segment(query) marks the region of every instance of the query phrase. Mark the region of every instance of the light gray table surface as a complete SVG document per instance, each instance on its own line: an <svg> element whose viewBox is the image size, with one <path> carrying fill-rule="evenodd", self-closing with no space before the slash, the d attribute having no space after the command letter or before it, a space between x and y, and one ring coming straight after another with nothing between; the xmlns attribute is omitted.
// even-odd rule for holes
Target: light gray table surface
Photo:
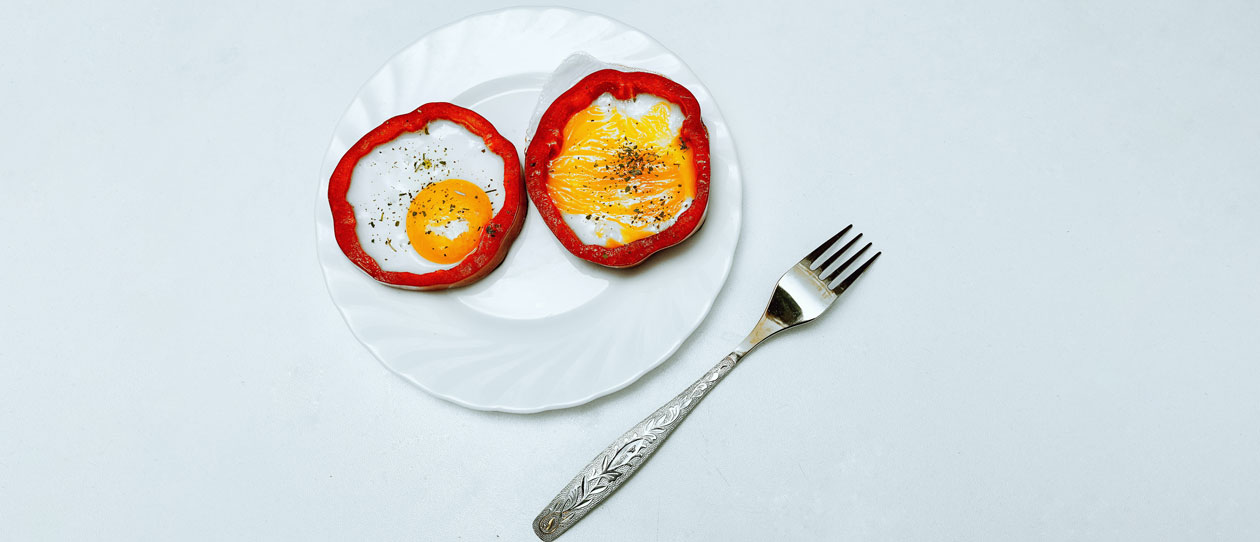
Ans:
<svg viewBox="0 0 1260 542"><path fill-rule="evenodd" d="M440 25L502 5L493 2L53 3L8 2L0 19L0 251L0 540L533 540L529 520L595 452L716 362L750 327L778 273L839 225L856 222L886 253L839 307L811 327L767 343L714 392L646 469L562 540L1255 540L1260 538L1260 213L1260 5L1253 2L749 2L574 4L619 19L652 35L687 61L712 92L731 126L744 174L743 229L732 272L709 317L676 356L625 390L581 407L529 416L475 412L435 399L386 371L353 337L330 300L315 258L313 218L319 167L335 122L362 83L392 54Z"/></svg>

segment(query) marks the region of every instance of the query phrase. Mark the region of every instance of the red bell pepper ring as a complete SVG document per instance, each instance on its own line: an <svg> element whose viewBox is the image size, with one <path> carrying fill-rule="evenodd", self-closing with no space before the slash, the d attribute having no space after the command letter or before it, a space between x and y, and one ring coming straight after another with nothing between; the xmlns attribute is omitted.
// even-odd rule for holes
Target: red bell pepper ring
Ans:
<svg viewBox="0 0 1260 542"><path fill-rule="evenodd" d="M524 223L527 207L523 202L521 167L515 146L498 132L491 123L474 111L449 103L436 102L425 104L412 112L391 118L365 135L345 153L331 176L328 195L337 243L349 260L374 279L389 285L406 289L433 290L467 285L478 280L493 271L505 258L508 248L519 233ZM357 232L353 206L346 200L352 175L357 163L374 149L406 133L421 131L434 120L447 120L459 124L484 141L489 151L503 158L504 204L490 220L475 249L454 267L422 274L386 271L363 250Z"/></svg>
<svg viewBox="0 0 1260 542"><path fill-rule="evenodd" d="M645 72L628 72L606 69L590 74L556 99L541 117L537 130L526 152L526 185L529 196L548 227L566 249L579 258L605 266L619 268L637 265L656 252L682 242L692 235L702 223L707 210L710 180L709 143L707 131L701 119L700 107L693 94L680 84L662 76ZM561 212L549 195L547 187L551 162L563 149L563 131L571 116L589 107L603 93L609 93L618 100L628 100L639 94L651 94L679 106L685 117L680 132L681 141L691 149L696 175L696 186L691 206L679 215L675 223L660 232L617 247L584 244L564 221Z"/></svg>

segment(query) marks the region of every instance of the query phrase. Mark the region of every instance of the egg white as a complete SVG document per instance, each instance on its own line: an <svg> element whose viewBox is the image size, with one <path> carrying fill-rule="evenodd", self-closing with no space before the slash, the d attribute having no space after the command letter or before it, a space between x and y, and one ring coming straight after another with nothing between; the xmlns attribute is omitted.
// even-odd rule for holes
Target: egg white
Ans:
<svg viewBox="0 0 1260 542"><path fill-rule="evenodd" d="M412 200L425 186L451 178L463 179L480 187L487 193L494 215L503 208L505 196L503 173L504 160L489 150L482 139L457 123L446 120L436 120L429 123L423 131L406 133L377 147L359 161L352 174L347 200L353 208L356 221L356 231L362 248L386 271L422 274L454 267L460 263L440 264L423 258L411 245L406 232L406 215ZM452 239L468 227L462 223L449 226L436 233Z"/></svg>

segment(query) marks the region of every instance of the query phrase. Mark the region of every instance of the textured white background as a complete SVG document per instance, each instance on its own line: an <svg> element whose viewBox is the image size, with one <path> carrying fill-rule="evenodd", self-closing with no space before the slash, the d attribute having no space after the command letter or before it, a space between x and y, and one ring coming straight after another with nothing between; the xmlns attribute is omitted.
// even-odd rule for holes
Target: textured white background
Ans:
<svg viewBox="0 0 1260 542"><path fill-rule="evenodd" d="M749 327L777 273L838 225L854 221L881 243L885 256L837 309L816 324L767 344L717 389L646 469L563 540L1253 540L1260 536L1260 286L1260 214L1260 8L1253 2L1063 2L681 3L670 0L590 7L646 31L685 59L718 99L740 149L745 176L744 230L734 269L711 317L674 358L627 390L580 408L531 416L477 413L431 398L385 370L352 337L328 298L314 255L313 186L334 123L361 83L395 52L435 27L499 5L491 2L191 3L186 5L8 2L0 23L0 252L0 539L532 540L528 521L596 450L712 365Z"/></svg>

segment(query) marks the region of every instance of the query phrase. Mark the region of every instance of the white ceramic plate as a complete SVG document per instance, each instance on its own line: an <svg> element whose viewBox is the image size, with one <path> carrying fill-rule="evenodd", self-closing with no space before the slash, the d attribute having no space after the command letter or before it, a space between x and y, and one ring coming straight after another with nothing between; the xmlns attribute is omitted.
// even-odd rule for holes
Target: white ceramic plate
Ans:
<svg viewBox="0 0 1260 542"><path fill-rule="evenodd" d="M329 292L356 337L387 367L433 395L473 409L526 413L579 405L625 387L669 357L703 320L729 273L740 227L741 181L731 135L711 95L680 59L644 33L602 16L560 8L514 8L469 17L428 34L393 57L362 88L337 125L323 164L316 208L317 248ZM606 269L574 258L555 240L532 206L522 233L497 271L469 287L438 292L404 291L379 284L348 261L336 246L326 194L329 176L347 148L382 121L431 101L450 101L481 113L524 153L526 129L543 84L567 56L583 51L601 60L663 74L686 86L698 98L711 140L711 197L705 225L685 243L656 254L643 265L627 270Z"/></svg>

